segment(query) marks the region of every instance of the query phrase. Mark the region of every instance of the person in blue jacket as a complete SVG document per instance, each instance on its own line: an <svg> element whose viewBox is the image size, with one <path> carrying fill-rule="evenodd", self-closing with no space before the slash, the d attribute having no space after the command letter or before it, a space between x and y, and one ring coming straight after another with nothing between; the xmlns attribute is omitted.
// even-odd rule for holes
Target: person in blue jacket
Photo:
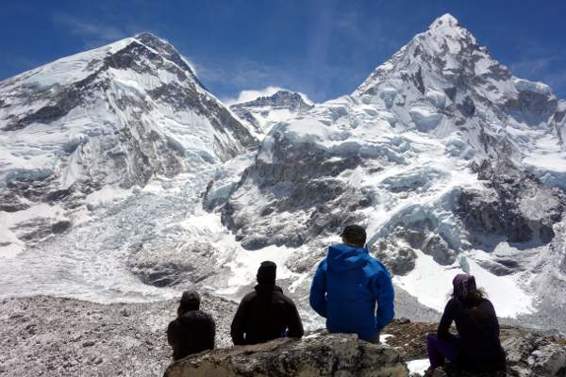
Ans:
<svg viewBox="0 0 566 377"><path fill-rule="evenodd" d="M326 318L326 325L329 333L354 333L364 340L372 342L379 342L379 335L381 331L394 317L394 291L390 275L385 266L369 254L368 249L364 247L366 240L366 234L365 229L357 225L350 225L345 227L341 235L343 243L330 246L326 257L319 265L311 286L310 297L310 305L318 314Z"/></svg>

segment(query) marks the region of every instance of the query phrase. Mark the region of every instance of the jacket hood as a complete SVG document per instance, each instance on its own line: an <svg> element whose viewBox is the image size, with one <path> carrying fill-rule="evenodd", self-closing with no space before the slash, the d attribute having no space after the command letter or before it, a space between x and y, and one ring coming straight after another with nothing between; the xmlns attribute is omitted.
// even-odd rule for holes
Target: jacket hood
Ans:
<svg viewBox="0 0 566 377"><path fill-rule="evenodd" d="M329 247L327 258L327 262L329 270L338 271L345 271L363 267L367 264L369 253L367 249L344 244L338 244Z"/></svg>
<svg viewBox="0 0 566 377"><path fill-rule="evenodd" d="M200 315L201 311L197 309L198 310L189 310L183 313L179 318L179 320L183 323L187 323L192 322L195 317Z"/></svg>
<svg viewBox="0 0 566 377"><path fill-rule="evenodd" d="M254 288L258 295L271 295L273 291L278 292L283 292L283 290L279 287L275 285L262 284L258 284Z"/></svg>

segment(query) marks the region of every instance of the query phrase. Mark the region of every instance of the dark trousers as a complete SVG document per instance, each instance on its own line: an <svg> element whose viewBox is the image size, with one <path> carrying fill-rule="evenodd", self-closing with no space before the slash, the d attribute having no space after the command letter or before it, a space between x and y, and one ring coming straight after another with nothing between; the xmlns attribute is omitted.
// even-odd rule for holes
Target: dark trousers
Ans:
<svg viewBox="0 0 566 377"><path fill-rule="evenodd" d="M457 360L460 347L460 340L458 337L454 337L447 340L439 339L437 335L429 334L427 337L427 350L431 368L436 368L443 365L446 359L451 362L455 362Z"/></svg>

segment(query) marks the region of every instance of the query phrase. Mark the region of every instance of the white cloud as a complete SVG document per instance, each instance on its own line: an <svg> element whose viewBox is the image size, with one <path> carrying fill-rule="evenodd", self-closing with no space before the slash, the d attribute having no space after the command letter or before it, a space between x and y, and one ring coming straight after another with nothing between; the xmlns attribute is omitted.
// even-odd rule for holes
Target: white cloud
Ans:
<svg viewBox="0 0 566 377"><path fill-rule="evenodd" d="M86 20L64 13L56 13L52 15L52 22L67 29L70 33L79 37L84 41L85 47L94 47L103 44L116 41L126 37L129 33L122 28L106 24L102 22L94 20Z"/></svg>

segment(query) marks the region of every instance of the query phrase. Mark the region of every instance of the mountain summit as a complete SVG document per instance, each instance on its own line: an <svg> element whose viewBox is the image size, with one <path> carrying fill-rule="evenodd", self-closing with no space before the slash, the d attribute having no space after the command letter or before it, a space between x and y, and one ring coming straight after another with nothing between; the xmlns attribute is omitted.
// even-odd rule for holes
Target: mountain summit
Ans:
<svg viewBox="0 0 566 377"><path fill-rule="evenodd" d="M287 90L280 90L269 96L262 96L253 100L233 105L229 108L243 120L255 128L258 134L267 134L275 124L289 120L309 110L313 107L313 103L306 99L305 96L299 93Z"/></svg>
<svg viewBox="0 0 566 377"><path fill-rule="evenodd" d="M62 203L66 207L77 208L85 197L104 188L113 187L124 189L134 186L143 187L154 177L173 177L181 173L193 172L229 159L243 152L256 143L248 129L220 102L202 86L191 67L172 45L147 32L96 49L64 58L4 81L0 82L0 148L2 152L0 210L15 212L32 209L38 205ZM58 232L68 229L72 219L62 213L56 216L48 213L43 221L28 226L11 224L16 233L3 243L11 246L23 244L22 235L34 242L52 234L52 227Z"/></svg>

